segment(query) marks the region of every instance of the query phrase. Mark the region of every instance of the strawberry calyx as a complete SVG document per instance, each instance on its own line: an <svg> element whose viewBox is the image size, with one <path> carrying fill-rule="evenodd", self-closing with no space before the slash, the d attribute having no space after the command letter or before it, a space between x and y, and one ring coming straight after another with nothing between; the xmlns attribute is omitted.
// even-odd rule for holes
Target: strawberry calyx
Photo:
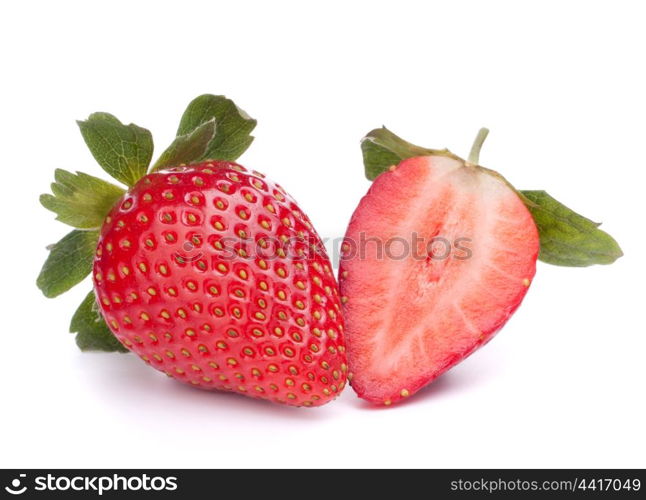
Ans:
<svg viewBox="0 0 646 500"><path fill-rule="evenodd" d="M257 123L232 101L223 96L204 94L191 101L183 114L174 140L151 166L154 149L151 131L131 123L126 125L109 113L93 113L85 120L77 122L84 140L96 161L114 180L130 188L149 172L204 161L235 161L250 145L254 139L251 134ZM57 169L51 187L51 193L41 194L40 201L43 206L57 215L55 219L75 228L58 242L48 247L49 254L37 278L37 285L46 297L55 297L69 290L84 280L90 274L100 230L108 213L126 192L124 188L88 174ZM70 332L76 333L77 344L81 350L126 351L110 331L98 310L94 291L90 291L75 313L70 325Z"/></svg>
<svg viewBox="0 0 646 500"><path fill-rule="evenodd" d="M387 171L406 159L424 156L443 156L452 158L462 162L466 166L480 169L503 180L516 192L531 214L538 229L540 242L539 260L550 264L571 267L584 267L597 264L611 264L624 254L614 238L598 227L601 225L577 213L552 197L545 190L517 190L499 173L481 166L479 162L480 150L490 130L484 128L480 129L466 161L447 149L431 149L418 146L406 141L389 130L385 126L371 131L362 139L361 144L366 179L373 181L382 173Z"/></svg>

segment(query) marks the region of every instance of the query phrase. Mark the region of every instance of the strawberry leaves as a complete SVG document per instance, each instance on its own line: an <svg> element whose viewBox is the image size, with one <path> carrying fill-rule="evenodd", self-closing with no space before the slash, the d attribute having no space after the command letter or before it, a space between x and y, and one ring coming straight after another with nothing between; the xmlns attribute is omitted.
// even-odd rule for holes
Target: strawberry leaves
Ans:
<svg viewBox="0 0 646 500"><path fill-rule="evenodd" d="M37 280L37 285L46 297L53 298L67 291L87 277L91 271L93 258L99 235L97 231L89 231L73 230L51 247L49 256L43 266Z"/></svg>
<svg viewBox="0 0 646 500"><path fill-rule="evenodd" d="M124 125L110 113L93 113L87 120L77 122L86 143L92 154L101 167L115 179L129 186L133 185L146 173L153 154L153 142L151 132L134 124Z"/></svg>
<svg viewBox="0 0 646 500"><path fill-rule="evenodd" d="M618 243L608 234L598 228L599 224L595 223L573 211L553 198L544 191L528 191L517 191L533 217L539 232L540 244L539 260L554 265L574 267L583 267L598 264L610 264L623 255ZM407 158L436 155L447 156L465 162L446 149L440 150L426 149L407 142L384 127L370 131L361 141L361 146L366 177L371 180ZM480 140L477 145L476 158L487 131L482 130L479 136ZM474 168L482 168L467 162ZM494 175L501 175L490 171Z"/></svg>
<svg viewBox="0 0 646 500"><path fill-rule="evenodd" d="M39 200L43 206L57 214L57 220L77 228L84 229L96 228L100 227L105 216L113 205L124 193L123 189L96 177L81 172L71 173L58 168L55 172L55 182L51 184L52 194L42 194Z"/></svg>
<svg viewBox="0 0 646 500"><path fill-rule="evenodd" d="M214 160L235 161L249 146L254 139L250 134L257 122L236 106L233 101L222 96L205 94L190 102L181 119L176 138L155 163L150 171L156 171L167 167L207 160Z"/></svg>
<svg viewBox="0 0 646 500"><path fill-rule="evenodd" d="M100 314L96 299L95 293L91 291L82 302L73 316L70 325L70 333L77 333L76 338L76 342L81 351L127 352L127 350L116 338L112 333Z"/></svg>
<svg viewBox="0 0 646 500"><path fill-rule="evenodd" d="M618 244L610 235L598 228L600 224L592 221L578 214L556 200L545 191L537 190L523 190L521 195L529 201L526 205L531 213L538 228L540 240L540 250L539 259L544 262L556 265L574 267L583 267L595 264L611 264L624 254Z"/></svg>
<svg viewBox="0 0 646 500"><path fill-rule="evenodd" d="M184 135L179 135L163 153L152 168L151 171L155 171L166 167L175 166L196 161L203 157L206 152L208 147L214 137L216 128L215 123L215 119L210 119Z"/></svg>
<svg viewBox="0 0 646 500"><path fill-rule="evenodd" d="M258 122L249 117L244 111L237 107L233 101L223 96L206 94L198 97L189 104L183 115L177 133L178 137L189 134L208 121L215 120L215 133L204 154L195 160L215 160L234 161L245 152L254 139L250 134Z"/></svg>
<svg viewBox="0 0 646 500"><path fill-rule="evenodd" d="M155 171L168 167L191 163L203 160L214 160L235 161L249 146L254 138L250 134L257 122L236 106L234 102L226 97L204 94L190 102L181 119L176 138L153 165L150 171ZM154 149L152 136L149 131L134 124L124 125L114 116L108 113L94 113L86 120L77 122L86 143L92 154L101 167L115 179L131 187L143 176L147 173Z"/></svg>

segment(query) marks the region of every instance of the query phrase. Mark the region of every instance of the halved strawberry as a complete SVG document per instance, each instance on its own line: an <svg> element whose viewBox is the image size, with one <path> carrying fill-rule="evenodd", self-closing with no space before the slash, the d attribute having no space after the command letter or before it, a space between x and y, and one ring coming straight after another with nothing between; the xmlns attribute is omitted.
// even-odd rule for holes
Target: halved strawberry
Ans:
<svg viewBox="0 0 646 500"><path fill-rule="evenodd" d="M378 177L355 211L346 234L344 261L341 268L341 294L349 299L345 305L348 349L353 388L366 399L387 404L412 394L489 340L507 320L522 300L534 275L539 246L537 229L528 210L515 192L494 175L450 157L430 156L409 159Z"/></svg>
<svg viewBox="0 0 646 500"><path fill-rule="evenodd" d="M480 133L467 162L446 150L429 150L407 143L384 128L371 132L362 144L367 176L375 181L354 212L343 243L340 282L346 325L346 340L353 387L360 397L387 406L413 394L491 339L519 306L532 281L539 252L539 233L534 218L543 228L545 260L564 264L567 257L578 265L611 262L622 254L613 239L542 192L518 193L501 175L477 165L479 149L486 136L486 128ZM559 231L578 237L579 254L566 255L554 247ZM586 245L603 248L606 253L585 253ZM552 211L560 213L561 217L551 217Z"/></svg>

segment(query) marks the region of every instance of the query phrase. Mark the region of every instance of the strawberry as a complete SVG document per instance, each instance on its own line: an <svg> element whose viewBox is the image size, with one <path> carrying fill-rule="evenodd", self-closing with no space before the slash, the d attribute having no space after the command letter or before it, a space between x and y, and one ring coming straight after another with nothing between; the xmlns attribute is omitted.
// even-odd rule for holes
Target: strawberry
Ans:
<svg viewBox="0 0 646 500"><path fill-rule="evenodd" d="M500 174L478 166L478 154L487 132L481 131L467 162L446 150L429 150L410 144L383 128L371 132L362 143L367 176L375 181L354 212L342 248L342 260L339 278L347 330L348 355L353 387L360 397L377 404L390 405L410 396L489 341L502 327L521 303L533 279L539 250L544 261L565 265L586 265L612 262L622 253L613 239L588 220L572 212L542 191L517 192Z"/></svg>
<svg viewBox="0 0 646 500"><path fill-rule="evenodd" d="M80 347L119 351L123 345L155 368L180 381L206 389L224 390L295 406L319 406L335 398L344 388L347 372L339 292L323 244L298 204L278 185L232 161L251 143L248 134L255 124L229 101L217 96L203 96L192 102L183 117L177 139L147 174L149 151L124 149L135 143L146 144L147 133L134 125L124 126L109 114L92 115L80 128L95 157L107 171L130 186L127 192L90 176L57 172L57 183L52 186L54 195L46 195L40 200L64 221L88 230L100 220L99 229L72 232L71 243L62 241L54 247L38 281L46 295L53 296L79 281L92 269L94 288L71 322ZM75 249L84 268L69 281L52 271L64 250ZM122 156L106 160L111 151L125 151L131 163L126 165ZM119 142L104 149L104 140ZM143 168L136 159L143 158Z"/></svg>

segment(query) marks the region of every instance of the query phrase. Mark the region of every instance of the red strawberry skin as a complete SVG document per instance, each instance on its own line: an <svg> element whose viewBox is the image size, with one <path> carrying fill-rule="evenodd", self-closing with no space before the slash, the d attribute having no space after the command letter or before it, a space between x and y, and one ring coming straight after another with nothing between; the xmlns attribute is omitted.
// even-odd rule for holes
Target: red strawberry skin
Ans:
<svg viewBox="0 0 646 500"><path fill-rule="evenodd" d="M533 278L539 249L538 232L530 214L516 193L499 176L452 158L431 156L407 159L389 171L379 175L355 211L346 234L339 278L347 330L348 354L353 389L363 398L378 404L390 405L409 397L491 339L519 306ZM435 236L452 245L448 258L433 258L426 245ZM381 258L375 244L366 244L362 253L349 243L362 241L391 242L390 257L383 248ZM424 239L416 249L412 244L412 234ZM402 247L402 241L411 242L408 254ZM444 255L447 247L440 245L440 254ZM469 249L470 255L461 250L457 246Z"/></svg>
<svg viewBox="0 0 646 500"><path fill-rule="evenodd" d="M206 389L224 390L295 406L319 406L335 398L344 388L347 371L339 291L319 236L296 203L280 186L231 162L209 162L152 173L142 178L110 212L102 228L93 267L94 286L103 317L119 341L153 367L181 381Z"/></svg>

